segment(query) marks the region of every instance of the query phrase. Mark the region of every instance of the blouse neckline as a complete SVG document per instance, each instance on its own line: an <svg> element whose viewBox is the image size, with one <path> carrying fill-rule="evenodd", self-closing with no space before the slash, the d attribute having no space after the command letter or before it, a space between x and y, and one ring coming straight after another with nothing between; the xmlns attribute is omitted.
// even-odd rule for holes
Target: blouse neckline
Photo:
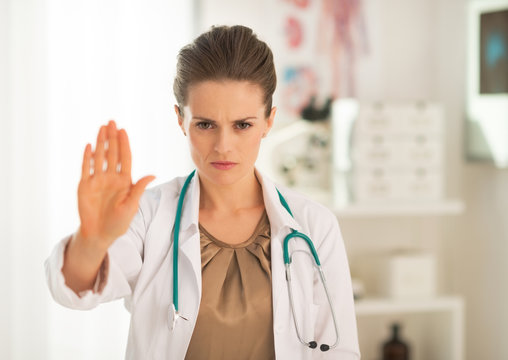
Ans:
<svg viewBox="0 0 508 360"><path fill-rule="evenodd" d="M235 244L230 244L222 241L218 239L212 235L203 227L201 223L198 223L200 231L202 231L205 235L208 238L218 246L224 248L230 248L235 249L240 248L244 248L251 244L256 239L263 229L263 226L269 222L264 222L267 216L266 209L265 209L256 226L253 232L249 237L249 238L242 242Z"/></svg>

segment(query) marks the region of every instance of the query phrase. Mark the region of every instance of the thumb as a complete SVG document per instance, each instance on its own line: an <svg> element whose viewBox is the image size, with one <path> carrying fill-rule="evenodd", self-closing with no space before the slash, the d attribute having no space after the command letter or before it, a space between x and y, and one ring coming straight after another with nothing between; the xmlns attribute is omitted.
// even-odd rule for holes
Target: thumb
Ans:
<svg viewBox="0 0 508 360"><path fill-rule="evenodd" d="M133 187L131 191L131 195L129 201L130 202L137 204L147 185L156 178L155 176L151 175L150 176L146 176L140 179Z"/></svg>

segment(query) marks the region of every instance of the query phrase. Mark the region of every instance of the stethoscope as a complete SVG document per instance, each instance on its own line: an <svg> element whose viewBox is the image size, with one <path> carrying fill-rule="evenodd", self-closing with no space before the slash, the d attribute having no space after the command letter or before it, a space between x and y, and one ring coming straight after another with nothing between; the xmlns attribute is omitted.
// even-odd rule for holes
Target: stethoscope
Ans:
<svg viewBox="0 0 508 360"><path fill-rule="evenodd" d="M301 238L306 242L311 252L316 266L319 272L321 283L325 291L332 316L335 330L336 338L334 344L330 345L324 343L320 345L320 350L324 352L334 348L339 344L339 333L338 326L330 295L326 283L325 275L322 270L319 258L316 250L311 239L306 235L291 228L291 233L286 236L283 243L283 254L285 266L286 278L288 285L288 290L289 300L297 335L300 342L311 349L317 348L317 342L313 340L308 342L302 338L298 321L295 313L292 287L291 266L293 258L289 254L289 241L293 238ZM184 183L179 197L175 219L173 242L173 303L169 312L169 322L172 331L175 327L176 321L180 318L188 320L180 315L178 309L178 261L179 237L182 209L185 196L190 182L197 170L193 170ZM291 216L294 217L286 201L277 188L279 198L281 203ZM309 256L307 252L301 250L298 252L303 252Z"/></svg>

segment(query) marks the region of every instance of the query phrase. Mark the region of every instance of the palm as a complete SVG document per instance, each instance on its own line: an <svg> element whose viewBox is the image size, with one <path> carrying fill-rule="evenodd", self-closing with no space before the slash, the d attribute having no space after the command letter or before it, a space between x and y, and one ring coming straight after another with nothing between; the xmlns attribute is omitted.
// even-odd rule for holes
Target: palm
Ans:
<svg viewBox="0 0 508 360"><path fill-rule="evenodd" d="M108 234L115 235L115 229L123 233L122 221L129 213L129 209L125 204L125 200L128 196L132 185L129 177L121 175L108 175L101 174L92 178L87 181L81 182L78 188L78 205L83 227L87 229L89 235Z"/></svg>
<svg viewBox="0 0 508 360"><path fill-rule="evenodd" d="M82 177L78 187L78 206L81 223L80 233L95 245L102 247L107 247L117 238L126 232L138 207L139 199L147 184L153 180L152 176L142 178L135 186L131 181L131 155L127 135L124 130L117 131L114 122L110 122L106 130L101 127L98 137L95 153L92 155L88 144L85 150ZM93 174L90 173L90 162L92 158L94 162ZM105 139L107 130L108 149L104 150ZM103 170L105 159L107 164L106 169Z"/></svg>

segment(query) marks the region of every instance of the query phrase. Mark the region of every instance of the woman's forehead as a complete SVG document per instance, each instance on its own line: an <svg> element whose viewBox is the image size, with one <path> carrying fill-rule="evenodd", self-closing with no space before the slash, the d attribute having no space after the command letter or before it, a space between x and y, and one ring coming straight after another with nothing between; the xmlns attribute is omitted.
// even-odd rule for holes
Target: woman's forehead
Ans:
<svg viewBox="0 0 508 360"><path fill-rule="evenodd" d="M214 97L223 95L237 97L245 97L259 96L261 101L263 93L262 87L258 84L249 81L231 80L209 80L205 81L201 81L188 87L188 96L189 100L193 97Z"/></svg>
<svg viewBox="0 0 508 360"><path fill-rule="evenodd" d="M260 86L246 81L231 81L207 81L196 84L189 88L188 103L185 107L185 112L190 115L189 112L194 116L202 117L217 120L224 117L230 118L233 117L243 118L249 116L257 116L264 111L263 96L262 90Z"/></svg>

